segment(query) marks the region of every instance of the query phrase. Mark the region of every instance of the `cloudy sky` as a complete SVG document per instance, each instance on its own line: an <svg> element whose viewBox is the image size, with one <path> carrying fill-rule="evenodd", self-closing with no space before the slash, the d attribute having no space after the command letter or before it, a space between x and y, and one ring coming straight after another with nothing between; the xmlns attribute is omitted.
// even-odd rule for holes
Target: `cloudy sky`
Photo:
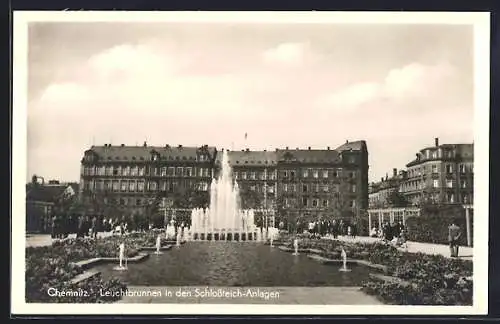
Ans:
<svg viewBox="0 0 500 324"><path fill-rule="evenodd" d="M473 142L473 29L467 26L435 25L246 24L212 23L59 23L31 23L29 30L28 179L34 174L64 181L78 181L79 166L83 151L93 145L113 144L140 145L146 140L151 145L214 145L221 148L272 150L277 147L323 148L340 146L347 140L366 139L370 156L370 180L378 179L394 168L403 168L421 148L433 144L435 136L443 143Z"/></svg>

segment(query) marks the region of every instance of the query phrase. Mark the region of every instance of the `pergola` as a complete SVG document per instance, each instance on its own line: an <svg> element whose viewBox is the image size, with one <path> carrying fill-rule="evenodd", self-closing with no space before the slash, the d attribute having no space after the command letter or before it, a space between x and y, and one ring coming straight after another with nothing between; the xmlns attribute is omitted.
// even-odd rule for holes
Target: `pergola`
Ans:
<svg viewBox="0 0 500 324"><path fill-rule="evenodd" d="M373 209L369 209L368 212L369 229L373 228L372 227L372 218L376 217L378 220L378 225L380 229L384 221L387 220L391 222L398 221L402 221L403 225L405 225L407 217L420 216L420 208L416 207L403 207L401 208L393 208ZM470 213L473 209L473 205L469 204L465 204L467 205L462 205L465 210L466 224L466 229L467 245L470 246L472 245L471 238L471 226Z"/></svg>

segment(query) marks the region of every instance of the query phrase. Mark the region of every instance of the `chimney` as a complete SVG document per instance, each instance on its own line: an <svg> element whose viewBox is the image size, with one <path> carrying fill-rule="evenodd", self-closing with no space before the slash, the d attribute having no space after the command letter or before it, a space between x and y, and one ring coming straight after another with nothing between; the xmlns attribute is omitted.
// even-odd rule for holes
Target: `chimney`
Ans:
<svg viewBox="0 0 500 324"><path fill-rule="evenodd" d="M287 150L290 148L287 146L286 149Z"/></svg>
<svg viewBox="0 0 500 324"><path fill-rule="evenodd" d="M170 147L169 143L168 145L167 143L165 146L166 149L169 149Z"/></svg>
<svg viewBox="0 0 500 324"><path fill-rule="evenodd" d="M397 168L393 168L393 177L397 177Z"/></svg>
<svg viewBox="0 0 500 324"><path fill-rule="evenodd" d="M417 161L420 160L420 156L417 152L416 154L416 159Z"/></svg>
<svg viewBox="0 0 500 324"><path fill-rule="evenodd" d="M181 149L184 147L182 145L178 145L178 148Z"/></svg>
<svg viewBox="0 0 500 324"><path fill-rule="evenodd" d="M311 147L309 145L308 150L311 150Z"/></svg>
<svg viewBox="0 0 500 324"><path fill-rule="evenodd" d="M246 152L249 152L249 148L248 149L247 147Z"/></svg>
<svg viewBox="0 0 500 324"><path fill-rule="evenodd" d="M264 152L267 152L266 148L265 150L264 148Z"/></svg>
<svg viewBox="0 0 500 324"><path fill-rule="evenodd" d="M388 180L388 174L386 173L385 181L386 180Z"/></svg>
<svg viewBox="0 0 500 324"><path fill-rule="evenodd" d="M348 142L350 141L346 140L346 144L350 143Z"/></svg>
<svg viewBox="0 0 500 324"><path fill-rule="evenodd" d="M144 140L143 147L147 147L147 142L145 141Z"/></svg>
<svg viewBox="0 0 500 324"><path fill-rule="evenodd" d="M438 147L439 145L439 138L436 137L435 140L435 146Z"/></svg>
<svg viewBox="0 0 500 324"><path fill-rule="evenodd" d="M327 150L330 150L330 147L328 145Z"/></svg>
<svg viewBox="0 0 500 324"><path fill-rule="evenodd" d="M383 176L382 178L381 176L381 182L385 181L384 180Z"/></svg>
<svg viewBox="0 0 500 324"><path fill-rule="evenodd" d="M121 143L121 147L124 147L126 145L122 144Z"/></svg>

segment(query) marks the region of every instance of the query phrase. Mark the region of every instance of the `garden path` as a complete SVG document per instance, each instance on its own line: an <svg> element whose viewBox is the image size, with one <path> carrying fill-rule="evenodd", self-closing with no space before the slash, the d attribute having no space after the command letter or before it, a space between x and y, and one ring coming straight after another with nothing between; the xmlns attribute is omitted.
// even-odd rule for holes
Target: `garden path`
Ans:
<svg viewBox="0 0 500 324"><path fill-rule="evenodd" d="M450 250L448 245L427 243L408 241L407 244L408 246L407 251L413 253L417 253L419 252L427 254L438 254L450 258ZM364 237L365 236L353 238L342 236L338 239L348 242L360 242L373 243L382 241L378 238ZM465 259L472 260L473 256L473 248L461 246L459 249L459 258Z"/></svg>

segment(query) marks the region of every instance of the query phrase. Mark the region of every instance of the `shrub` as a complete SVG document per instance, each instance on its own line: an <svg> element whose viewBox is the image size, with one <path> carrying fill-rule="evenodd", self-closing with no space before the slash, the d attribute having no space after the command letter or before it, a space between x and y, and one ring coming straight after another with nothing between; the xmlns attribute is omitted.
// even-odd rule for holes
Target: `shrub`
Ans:
<svg viewBox="0 0 500 324"><path fill-rule="evenodd" d="M461 205L451 205L449 206L424 206L421 210L421 216L415 217L411 217L406 220L407 235L407 239L411 241L431 243L442 244L448 244L448 226L453 222L460 227L462 234L459 240L459 245L467 245L467 240L465 210ZM470 231L473 232L473 214L471 211L470 216ZM471 237L471 244L472 240L472 234Z"/></svg>

